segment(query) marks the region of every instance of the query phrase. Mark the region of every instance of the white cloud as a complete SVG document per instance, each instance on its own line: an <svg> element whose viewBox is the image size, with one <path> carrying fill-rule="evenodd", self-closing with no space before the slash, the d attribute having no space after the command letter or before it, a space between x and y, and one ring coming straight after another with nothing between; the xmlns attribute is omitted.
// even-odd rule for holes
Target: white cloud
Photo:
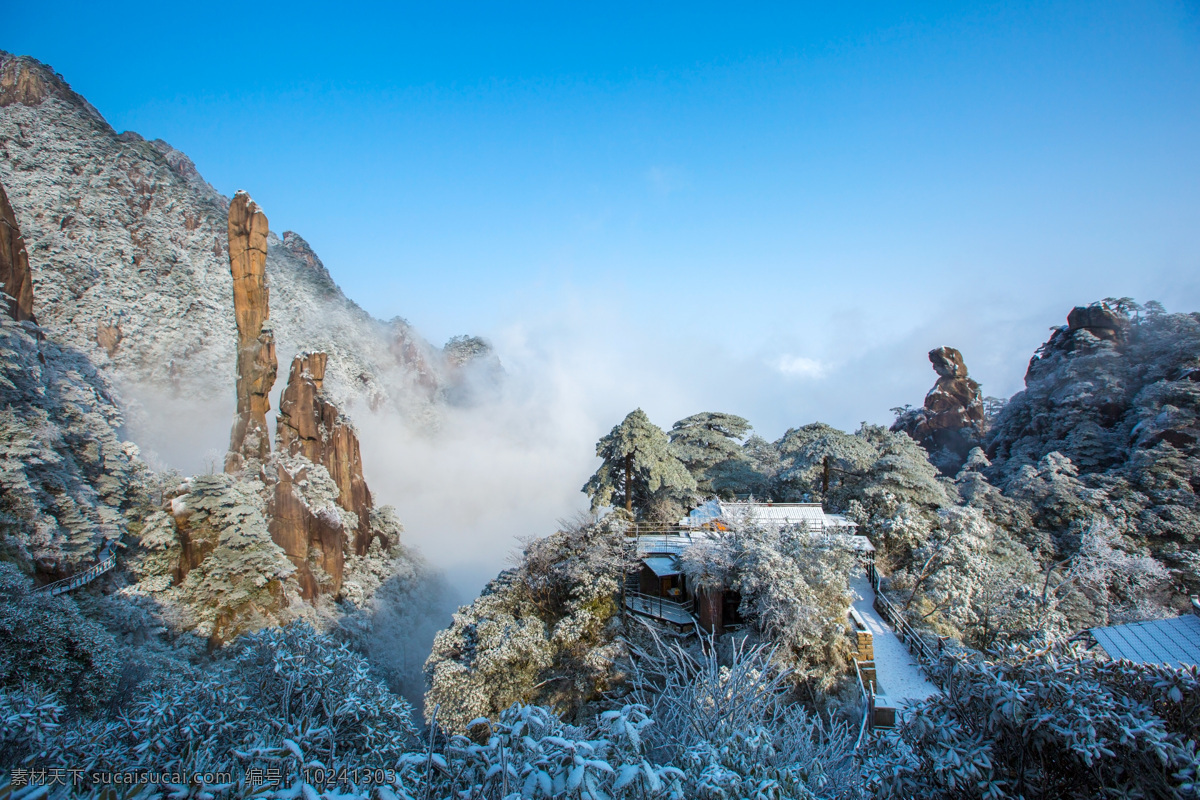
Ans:
<svg viewBox="0 0 1200 800"><path fill-rule="evenodd" d="M776 361L775 366L777 370L787 376L809 379L819 379L825 377L828 366L818 360L802 356L784 355Z"/></svg>

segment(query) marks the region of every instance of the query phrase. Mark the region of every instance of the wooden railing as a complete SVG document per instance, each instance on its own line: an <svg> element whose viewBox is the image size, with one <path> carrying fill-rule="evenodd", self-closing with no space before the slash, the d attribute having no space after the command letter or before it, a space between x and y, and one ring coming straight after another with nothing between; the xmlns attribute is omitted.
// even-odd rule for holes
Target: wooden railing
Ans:
<svg viewBox="0 0 1200 800"><path fill-rule="evenodd" d="M644 603L649 607L661 613L664 610L671 610L694 617L694 604L693 600L678 601L658 595L653 595L637 591L631 591L627 589L624 594L625 600L635 599Z"/></svg>
<svg viewBox="0 0 1200 800"><path fill-rule="evenodd" d="M53 596L59 595L76 589L89 583L116 566L116 555L106 543L100 554L100 559L96 564L84 571L58 581L39 587L35 591L48 593Z"/></svg>
<svg viewBox="0 0 1200 800"><path fill-rule="evenodd" d="M874 706L875 698L874 683L868 688L864 681L859 663L855 661L857 681L860 689L860 695L862 702L862 715L859 734L855 746L855 751L860 748L869 726Z"/></svg>

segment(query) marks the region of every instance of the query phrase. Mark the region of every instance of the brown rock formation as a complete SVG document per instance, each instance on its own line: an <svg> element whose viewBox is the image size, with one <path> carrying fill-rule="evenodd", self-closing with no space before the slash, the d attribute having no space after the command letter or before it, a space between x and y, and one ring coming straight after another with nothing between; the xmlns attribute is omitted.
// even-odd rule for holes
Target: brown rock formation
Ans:
<svg viewBox="0 0 1200 800"><path fill-rule="evenodd" d="M354 553L365 555L371 541L370 514L373 502L363 474L359 441L352 425L322 389L327 360L326 353L302 353L293 359L287 386L281 397L277 428L277 450L280 454L301 455L326 468L339 490L338 506L357 515L358 523L354 538Z"/></svg>
<svg viewBox="0 0 1200 800"><path fill-rule="evenodd" d="M336 595L341 589L344 572L344 542L346 533L338 517L314 512L304 498L300 486L308 477L306 469L301 468L294 475L282 464L277 464L277 478L268 505L269 531L273 540L297 568L296 576L304 599L311 600L322 594ZM323 574L319 580L312 567L317 565Z"/></svg>
<svg viewBox="0 0 1200 800"><path fill-rule="evenodd" d="M972 448L980 445L987 428L986 415L979 384L968 376L968 372L960 352L951 347L941 347L929 352L929 359L939 377L935 385L926 396L923 408L902 415L892 427L892 431L902 431L907 433L930 453L932 461L945 472L956 472Z"/></svg>
<svg viewBox="0 0 1200 800"><path fill-rule="evenodd" d="M1068 315L1068 332L1073 334L1075 331L1084 330L1099 339L1111 341L1124 341L1130 323L1129 318L1103 303L1096 303L1089 306L1075 306Z"/></svg>
<svg viewBox="0 0 1200 800"><path fill-rule="evenodd" d="M51 88L48 84L47 77L42 70L33 69L26 59L16 58L4 59L0 69L0 106L6 106L16 103L33 106L38 105L50 94Z"/></svg>
<svg viewBox="0 0 1200 800"><path fill-rule="evenodd" d="M265 414L270 410L269 394L278 373L274 337L269 325L269 295L265 277L268 224L267 218L245 191L238 191L229 206L228 219L229 259L232 273L235 314L238 332L237 369L237 404L235 421L225 465L226 472L238 472L251 460L264 461L270 452L270 443Z"/></svg>
<svg viewBox="0 0 1200 800"><path fill-rule="evenodd" d="M439 389L438 370L434 363L432 354L421 339L405 321L395 317L390 323L390 336L389 349L396 362L414 377L414 387L418 389L428 398L434 397Z"/></svg>
<svg viewBox="0 0 1200 800"><path fill-rule="evenodd" d="M16 321L36 321L33 312L33 301L32 278L24 239L12 208L2 185L0 185L0 287L7 296L6 301L7 313Z"/></svg>

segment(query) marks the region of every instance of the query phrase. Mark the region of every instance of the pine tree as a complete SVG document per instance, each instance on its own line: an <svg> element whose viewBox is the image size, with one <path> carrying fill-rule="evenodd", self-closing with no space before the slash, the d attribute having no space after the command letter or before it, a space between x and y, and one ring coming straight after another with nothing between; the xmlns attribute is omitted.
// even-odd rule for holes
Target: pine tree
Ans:
<svg viewBox="0 0 1200 800"><path fill-rule="evenodd" d="M714 489L712 469L731 460L745 461L739 442L750 429L750 422L738 416L719 412L703 412L688 417L675 423L668 435L672 452L686 467L696 481L699 490L703 493L712 493Z"/></svg>
<svg viewBox="0 0 1200 800"><path fill-rule="evenodd" d="M604 462L582 489L591 498L593 510L610 504L615 493L623 496L626 511L632 513L636 500L639 506L647 501L651 496L664 490L677 496L690 495L696 488L696 482L682 462L671 453L667 435L650 421L644 412L639 408L632 412L606 436L597 443L596 453Z"/></svg>

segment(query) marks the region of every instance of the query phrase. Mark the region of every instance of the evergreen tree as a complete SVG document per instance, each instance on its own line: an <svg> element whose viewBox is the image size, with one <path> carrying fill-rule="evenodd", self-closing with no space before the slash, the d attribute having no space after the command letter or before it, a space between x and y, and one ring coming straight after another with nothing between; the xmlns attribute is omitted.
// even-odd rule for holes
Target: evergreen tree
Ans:
<svg viewBox="0 0 1200 800"><path fill-rule="evenodd" d="M713 469L725 462L746 460L739 443L750 429L750 422L736 415L717 412L703 412L688 417L675 423L668 435L672 452L687 468L695 480L700 493L711 494L714 490Z"/></svg>
<svg viewBox="0 0 1200 800"><path fill-rule="evenodd" d="M632 513L636 501L640 508L652 495L665 491L676 496L688 497L696 488L696 482L682 462L671 453L667 435L650 421L644 412L639 408L632 412L606 436L597 443L596 453L604 462L582 489L591 498L593 510L611 504L614 494L620 494L624 499L626 511Z"/></svg>

